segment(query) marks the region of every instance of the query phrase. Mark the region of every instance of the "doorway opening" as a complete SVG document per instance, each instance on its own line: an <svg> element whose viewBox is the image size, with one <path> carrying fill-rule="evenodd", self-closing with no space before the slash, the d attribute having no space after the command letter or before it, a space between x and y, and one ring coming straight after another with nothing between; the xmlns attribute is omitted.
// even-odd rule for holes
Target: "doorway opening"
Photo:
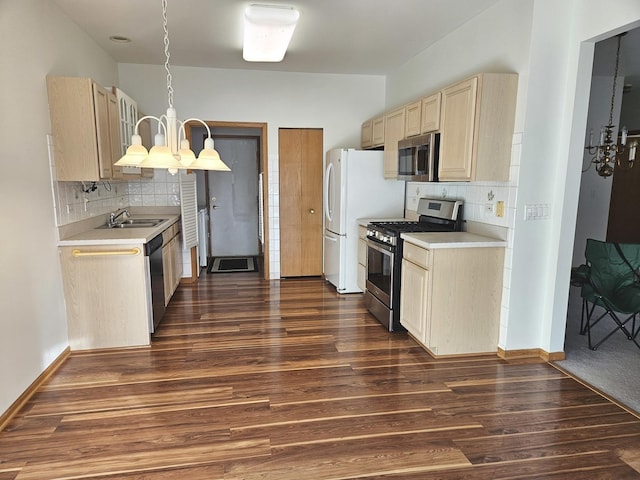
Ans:
<svg viewBox="0 0 640 480"><path fill-rule="evenodd" d="M266 146L266 124L251 123L207 122L215 143L215 148L224 162L230 167L231 172L196 170L200 222L199 235L205 235L206 242L201 242L200 250L206 250L206 261L200 261L200 267L206 266L208 272L220 272L220 265L239 264L243 258L248 265L256 265L251 269L227 269L228 272L243 271L256 271L269 279L268 244L268 228L266 187L267 183ZM202 148L208 131L201 125L193 122L187 129L187 136L196 155Z"/></svg>
<svg viewBox="0 0 640 480"><path fill-rule="evenodd" d="M601 178L590 163L592 155L585 151L580 174L580 185L572 257L572 266L577 266L585 262L585 248L587 238L625 243L637 243L640 239L637 222L630 221L629 212L634 210L640 200L637 191L637 182L640 177L640 169L637 165L628 171L616 166L613 177ZM624 337L614 336L594 352L588 348L586 336L581 333L582 303L580 287L571 287L568 296L567 321L565 327L565 361L557 361L558 365L602 392L636 411L640 411L640 404L637 400L640 384L632 372L618 366L633 363L637 357L636 347ZM612 122L619 131L624 125L630 130L630 137L640 132L640 118L637 107L638 90L632 86L640 80L640 63L632 52L640 46L640 29L636 28L628 31L623 40L621 51L620 77L616 87L616 99ZM585 138L585 146L589 141L589 131L599 132L600 127L607 124L611 105L616 36L612 36L595 43ZM598 315L599 306L593 315Z"/></svg>

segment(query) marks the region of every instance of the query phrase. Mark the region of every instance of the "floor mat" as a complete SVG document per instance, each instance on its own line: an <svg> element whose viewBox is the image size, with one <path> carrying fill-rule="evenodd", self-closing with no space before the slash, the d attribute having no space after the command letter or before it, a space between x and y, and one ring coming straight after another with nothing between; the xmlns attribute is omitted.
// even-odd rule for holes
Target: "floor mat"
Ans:
<svg viewBox="0 0 640 480"><path fill-rule="evenodd" d="M211 262L208 269L208 273L223 273L246 272L252 272L257 271L256 261L255 257L214 257Z"/></svg>

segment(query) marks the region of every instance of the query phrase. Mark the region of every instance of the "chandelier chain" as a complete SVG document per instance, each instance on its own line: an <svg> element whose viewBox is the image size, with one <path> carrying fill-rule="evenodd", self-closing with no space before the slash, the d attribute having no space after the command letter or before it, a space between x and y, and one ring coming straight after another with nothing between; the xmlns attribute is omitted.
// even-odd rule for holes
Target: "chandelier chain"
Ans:
<svg viewBox="0 0 640 480"><path fill-rule="evenodd" d="M614 70L613 85L612 95L611 100L609 120L609 125L613 125L613 115L615 100L617 79L618 75L619 65L620 52L621 40L621 35L617 35L617 46L615 66Z"/></svg>
<svg viewBox="0 0 640 480"><path fill-rule="evenodd" d="M172 78L170 70L169 59L170 59L169 42L168 24L167 15L167 0L162 0L163 27L164 33L164 51L166 59L164 64L167 75L167 84L168 102L169 108L173 108L173 95Z"/></svg>

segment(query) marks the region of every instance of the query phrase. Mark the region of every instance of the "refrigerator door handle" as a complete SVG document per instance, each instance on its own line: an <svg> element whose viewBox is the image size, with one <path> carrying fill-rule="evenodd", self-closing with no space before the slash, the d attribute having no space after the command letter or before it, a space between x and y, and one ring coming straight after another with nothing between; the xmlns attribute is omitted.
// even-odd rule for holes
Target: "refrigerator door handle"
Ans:
<svg viewBox="0 0 640 480"><path fill-rule="evenodd" d="M325 179L324 186L325 190L324 195L324 208L326 220L331 223L333 216L333 207L330 195L333 189L332 187L333 171L333 164L329 163L326 168L325 175Z"/></svg>

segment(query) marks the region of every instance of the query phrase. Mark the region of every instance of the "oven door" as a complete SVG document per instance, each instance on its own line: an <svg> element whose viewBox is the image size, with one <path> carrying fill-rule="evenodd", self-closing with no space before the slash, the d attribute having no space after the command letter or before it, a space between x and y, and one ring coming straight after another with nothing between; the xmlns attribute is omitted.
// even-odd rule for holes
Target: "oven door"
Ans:
<svg viewBox="0 0 640 480"><path fill-rule="evenodd" d="M369 239L367 241L367 268L366 285L367 291L372 294L386 306L390 309L392 308L391 302L392 300L393 282L394 247L381 244Z"/></svg>

